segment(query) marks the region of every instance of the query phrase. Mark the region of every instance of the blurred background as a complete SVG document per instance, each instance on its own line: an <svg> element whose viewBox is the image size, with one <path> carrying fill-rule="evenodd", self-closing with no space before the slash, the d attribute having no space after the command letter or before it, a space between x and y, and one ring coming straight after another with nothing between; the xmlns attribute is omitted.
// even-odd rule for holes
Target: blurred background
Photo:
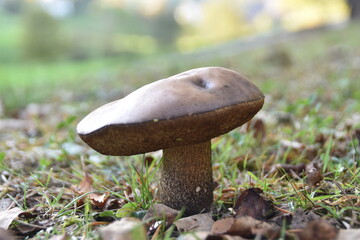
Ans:
<svg viewBox="0 0 360 240"><path fill-rule="evenodd" d="M225 57L241 48L248 48L253 42L276 40L277 36L282 38L289 33L323 28L325 26L339 27L359 17L360 13L359 1L353 0L177 0L0 0L0 103L3 114L11 114L14 109L20 108L33 101L43 101L50 96L62 100L73 97L74 93L81 101L89 96L79 97L83 93L99 95L98 89L102 89L103 97L109 99L119 97L119 91L127 91L144 83L156 80L189 68L196 67L213 63L219 65L216 61L207 61L216 58L223 53ZM206 58L206 63L201 62Z"/></svg>

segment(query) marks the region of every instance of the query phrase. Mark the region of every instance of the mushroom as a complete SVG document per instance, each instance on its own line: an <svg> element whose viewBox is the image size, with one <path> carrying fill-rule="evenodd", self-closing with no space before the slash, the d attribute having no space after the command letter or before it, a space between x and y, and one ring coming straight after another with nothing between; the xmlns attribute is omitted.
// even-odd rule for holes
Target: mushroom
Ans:
<svg viewBox="0 0 360 240"><path fill-rule="evenodd" d="M153 82L140 88L123 98L104 105L92 112L79 122L77 126L77 132L83 141L95 150L105 155L126 156L145 153L162 149L163 157L161 169L160 192L160 201L169 207L180 210L184 207L187 215L210 210L213 200L213 191L215 186L212 176L211 153L211 139L226 133L250 120L261 108L264 102L264 96L258 88L243 76L236 72L228 69L217 67L207 67L190 70L171 77Z"/></svg>

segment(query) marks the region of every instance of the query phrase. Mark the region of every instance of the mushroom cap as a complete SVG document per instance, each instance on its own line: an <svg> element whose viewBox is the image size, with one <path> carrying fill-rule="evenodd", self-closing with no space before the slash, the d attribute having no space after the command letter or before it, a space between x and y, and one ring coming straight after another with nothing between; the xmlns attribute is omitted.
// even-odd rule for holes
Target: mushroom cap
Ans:
<svg viewBox="0 0 360 240"><path fill-rule="evenodd" d="M190 70L171 77L153 82L140 88L123 98L104 105L95 110L82 119L77 126L77 132L84 142L97 151L106 155L125 156L143 153L183 145L197 144L228 132L250 120L261 108L264 102L264 95L258 88L243 76L234 71L218 67L208 67Z"/></svg>

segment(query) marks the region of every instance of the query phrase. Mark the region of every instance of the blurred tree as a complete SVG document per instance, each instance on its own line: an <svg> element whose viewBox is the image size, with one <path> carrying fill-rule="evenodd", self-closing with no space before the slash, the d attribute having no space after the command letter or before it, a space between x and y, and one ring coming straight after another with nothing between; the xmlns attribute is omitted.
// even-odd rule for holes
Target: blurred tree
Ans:
<svg viewBox="0 0 360 240"><path fill-rule="evenodd" d="M0 2L0 7L2 7L8 12L12 14L17 14L21 13L22 9L23 9L24 1L22 0L2 0L2 2Z"/></svg>
<svg viewBox="0 0 360 240"><path fill-rule="evenodd" d="M39 8L29 8L27 12L24 17L24 33L22 41L23 51L25 58L29 59L44 60L53 60L59 57L63 51L64 43L64 39L61 38L60 31L60 25L59 21L50 15Z"/></svg>
<svg viewBox="0 0 360 240"><path fill-rule="evenodd" d="M184 34L178 39L177 43L180 50L186 50L184 51L192 50L199 47L228 41L237 37L252 33L253 29L247 24L243 10L239 1L233 0L213 0L211 1L205 1L201 6L201 16L196 24L183 24L184 30Z"/></svg>
<svg viewBox="0 0 360 240"><path fill-rule="evenodd" d="M74 8L73 13L74 15L78 15L83 13L86 12L89 6L93 1L94 0L71 0L73 3Z"/></svg>
<svg viewBox="0 0 360 240"><path fill-rule="evenodd" d="M360 19L360 0L347 0L348 5L350 10L350 18L353 19Z"/></svg>
<svg viewBox="0 0 360 240"><path fill-rule="evenodd" d="M168 9L170 10L165 10L165 11L156 16L149 17L143 22L148 24L148 28L147 30L149 35L155 38L159 45L165 46L163 45L169 46L173 45L179 34L180 30L180 28L173 16L173 9Z"/></svg>
<svg viewBox="0 0 360 240"><path fill-rule="evenodd" d="M330 24L339 23L347 20L349 15L347 6L346 1L342 0L290 0L282 2L282 9L283 15L281 21L285 29L292 31L297 31L303 29L307 29L312 28L326 24Z"/></svg>

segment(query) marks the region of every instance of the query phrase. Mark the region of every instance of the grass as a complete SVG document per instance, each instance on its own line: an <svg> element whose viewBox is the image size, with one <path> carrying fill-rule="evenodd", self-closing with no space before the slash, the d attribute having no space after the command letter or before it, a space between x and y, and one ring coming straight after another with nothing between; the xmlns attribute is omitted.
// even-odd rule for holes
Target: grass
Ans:
<svg viewBox="0 0 360 240"><path fill-rule="evenodd" d="M41 63L18 63L0 64L2 70L0 74L0 91L6 108L10 111L25 106L29 103L34 102L41 102L53 95L54 89L66 86L69 88L76 86L81 79L84 81L90 76L98 76L100 79L102 74L111 74L111 71L117 69L114 67L120 63L116 62L116 65L113 60L107 60L93 60L82 62L67 62ZM89 85L94 81L92 79Z"/></svg>
<svg viewBox="0 0 360 240"><path fill-rule="evenodd" d="M266 103L259 115L265 124L266 134L263 139L254 136L260 129L243 127L213 140L213 175L219 186L215 189L214 218L221 219L235 203L237 195L246 187L260 187L269 198L292 212L299 208L315 212L323 217L345 223L352 228L360 228L360 213L358 209L360 174L359 140L354 133L360 126L357 116L360 112L360 90L357 86L360 76L358 67L360 52L356 36L360 36L359 27L355 24L343 29L312 34L275 47L271 46L243 52L228 58L216 58L200 62L172 62L165 59L143 60L140 72L135 63L127 68L118 70L116 61L99 61L81 64L59 63L38 69L34 66L8 67L6 71L0 73L2 79L9 79L16 72L17 76L14 80L19 88L17 96L9 94L6 100L15 103L26 101L34 90L33 86L27 86L24 80L27 76L40 79L37 86L68 79L67 91L72 88L79 92L88 88L83 85L88 81L102 83L93 76L102 71L108 71L110 77L121 76L116 79L103 82L104 86L98 86L104 91L128 85L127 79L132 79L131 85L135 86L195 67L213 65L223 66L242 72L255 82L266 95ZM31 214L21 218L9 227L18 234L25 234L30 239L49 239L53 236L67 232L77 238L98 239L99 235L95 228L100 224L118 219L126 215L141 217L150 206L156 202L161 157L156 153L126 157L107 157L94 152L82 143L75 133L75 126L82 116L106 100L109 96L95 95L98 99L79 98L68 99L58 98L55 93L51 99L61 99L44 115L34 115L27 119L35 124L35 132L19 130L13 131L7 130L0 133L1 202L8 198L17 206ZM324 178L319 184L310 187L307 175L292 176L289 172L273 170L280 164L311 164L314 159L320 162L320 171ZM90 199L91 194L111 197L115 208L105 208ZM74 191L74 186L79 187L87 172L92 178L92 189L85 192ZM34 225L44 226L47 230L32 230L25 233L18 227L25 222ZM170 230L162 229L158 235L165 239L170 239L179 234L173 226ZM283 54L290 58L290 63L273 60ZM283 140L289 141L294 145L285 145ZM30 95L24 95L23 91L28 91Z"/></svg>

